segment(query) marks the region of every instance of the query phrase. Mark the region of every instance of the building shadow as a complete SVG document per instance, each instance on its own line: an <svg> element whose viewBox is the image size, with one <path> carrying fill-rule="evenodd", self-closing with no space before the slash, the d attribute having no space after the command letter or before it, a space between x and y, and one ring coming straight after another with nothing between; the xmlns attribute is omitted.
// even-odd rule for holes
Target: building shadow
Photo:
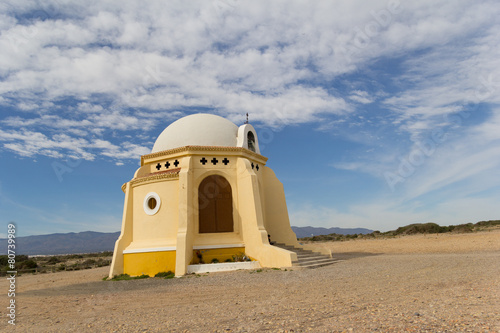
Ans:
<svg viewBox="0 0 500 333"><path fill-rule="evenodd" d="M348 260L360 258L367 257L382 255L382 253L377 253L359 252L347 252L343 253L332 253L332 257L335 259L340 260Z"/></svg>

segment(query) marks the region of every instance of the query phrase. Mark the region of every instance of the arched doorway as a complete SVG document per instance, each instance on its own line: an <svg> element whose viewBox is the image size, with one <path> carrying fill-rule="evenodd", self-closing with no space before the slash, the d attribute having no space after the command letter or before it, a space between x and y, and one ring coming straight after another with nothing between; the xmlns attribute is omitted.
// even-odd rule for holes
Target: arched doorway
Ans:
<svg viewBox="0 0 500 333"><path fill-rule="evenodd" d="M223 176L213 175L205 178L200 184L198 192L199 214L199 233L205 233L233 232L233 217L232 190L230 184Z"/></svg>

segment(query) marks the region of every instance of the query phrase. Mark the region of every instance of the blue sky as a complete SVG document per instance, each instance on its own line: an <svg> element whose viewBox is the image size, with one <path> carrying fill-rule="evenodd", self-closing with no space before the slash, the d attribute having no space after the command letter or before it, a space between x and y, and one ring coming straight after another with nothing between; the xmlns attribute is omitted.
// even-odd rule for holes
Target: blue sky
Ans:
<svg viewBox="0 0 500 333"><path fill-rule="evenodd" d="M500 218L500 25L500 6L497 1L297 1L249 1L229 0L207 1L95 1L83 2L49 1L4 1L0 6L0 213L6 234L7 222L17 222L19 236L60 232L96 231L111 232L120 230L124 195L119 187L133 176L141 155L150 152L159 133L172 122L185 115L201 112L216 113L240 125L247 111L260 139L261 151L284 185L292 226L355 227L388 230L407 224L432 221L444 225Z"/></svg>

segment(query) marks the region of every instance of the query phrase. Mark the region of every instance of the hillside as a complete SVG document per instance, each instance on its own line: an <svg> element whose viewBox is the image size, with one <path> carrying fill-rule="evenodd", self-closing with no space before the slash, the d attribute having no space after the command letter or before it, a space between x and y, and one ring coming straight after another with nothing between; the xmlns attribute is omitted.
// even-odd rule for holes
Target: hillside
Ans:
<svg viewBox="0 0 500 333"><path fill-rule="evenodd" d="M469 223L456 225L442 226L432 222L424 223L417 223L397 228L398 229L385 232L375 231L363 233L348 233L350 234L334 233L300 237L296 236L303 241L321 242L326 241L343 241L355 239L387 238L399 236L423 234L465 233L469 233L500 228L500 220L491 220L487 221L482 221L474 223Z"/></svg>

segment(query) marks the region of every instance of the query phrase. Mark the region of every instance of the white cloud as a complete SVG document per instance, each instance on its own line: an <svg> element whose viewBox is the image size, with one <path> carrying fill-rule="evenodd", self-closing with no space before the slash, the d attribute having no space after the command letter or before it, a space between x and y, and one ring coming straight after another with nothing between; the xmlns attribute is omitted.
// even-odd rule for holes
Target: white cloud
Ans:
<svg viewBox="0 0 500 333"><path fill-rule="evenodd" d="M380 107L386 112L381 118L394 120L395 127L416 142L431 129L450 125L445 117L462 109L465 103L497 103L499 69L497 19L500 9L493 0L480 3L437 1L404 2L359 0L313 3L278 1L271 4L263 1L173 2L152 1L148 2L106 3L96 1L82 5L47 1L40 5L29 1L7 3L0 38L0 83L1 103L25 112L21 115L5 117L2 123L14 131L24 127L47 136L65 133L70 141L118 131L123 138L131 131L149 131L162 120L166 122L183 115L185 110L210 109L235 121L241 121L245 113L250 113L252 120L275 126L317 121L324 130L344 126L349 129L339 132L353 139L373 141L374 133L352 133L353 126L361 127L370 120L350 117L361 108ZM380 170L385 162L397 158L388 146L378 161L359 168ZM390 59L396 68L386 67L393 75L378 72L377 61ZM9 149L20 152L26 145L13 139L6 143ZM358 78L359 73L368 75L376 86L375 92L364 85L367 77ZM16 19L37 10L44 12L35 18ZM66 149L63 143L51 143L52 155L59 149ZM388 94L387 85L397 87L397 92ZM64 106L65 99L73 100L76 106ZM129 151L122 143L112 144ZM32 148L26 154L41 150Z"/></svg>
<svg viewBox="0 0 500 333"><path fill-rule="evenodd" d="M349 98L350 99L356 102L358 102L364 104L368 104L373 102L373 101L372 97L371 99L368 92L356 90L357 91L353 91Z"/></svg>
<svg viewBox="0 0 500 333"><path fill-rule="evenodd" d="M37 155L41 155L59 159L63 159L70 158L75 159L94 160L97 153L111 158L120 161L124 159L137 159L142 155L149 153L150 149L137 144L125 142L118 146L111 143L111 142L96 138L90 141L82 138L75 138L65 134L54 134L51 138L41 133L23 130L24 131L6 131L0 130L0 142L4 142L4 147L22 156L29 157L33 157Z"/></svg>

